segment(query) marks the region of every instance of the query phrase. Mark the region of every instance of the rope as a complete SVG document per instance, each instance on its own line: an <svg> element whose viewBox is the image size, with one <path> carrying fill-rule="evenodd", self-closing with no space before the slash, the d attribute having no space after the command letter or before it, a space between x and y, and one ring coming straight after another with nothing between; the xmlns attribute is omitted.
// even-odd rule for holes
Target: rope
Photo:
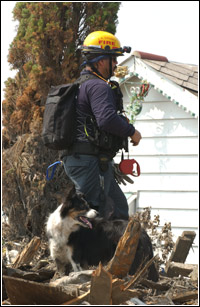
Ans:
<svg viewBox="0 0 200 307"><path fill-rule="evenodd" d="M62 164L62 161L57 161L52 164L48 166L46 173L46 178L47 180L51 180L53 178L56 168L58 164ZM53 167L53 169L50 178L48 172L51 167Z"/></svg>

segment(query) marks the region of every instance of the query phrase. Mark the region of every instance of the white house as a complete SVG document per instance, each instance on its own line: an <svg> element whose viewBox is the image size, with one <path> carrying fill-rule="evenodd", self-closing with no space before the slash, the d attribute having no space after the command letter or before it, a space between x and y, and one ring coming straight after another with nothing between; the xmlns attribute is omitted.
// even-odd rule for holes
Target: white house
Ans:
<svg viewBox="0 0 200 307"><path fill-rule="evenodd" d="M121 185L122 190L129 196L129 207L130 213L132 213L146 207L152 207L151 212L152 216L160 214L160 228L167 222L171 222L172 226L172 233L175 235L174 240L184 231L189 230L196 232L196 237L194 243L194 248L190 252L185 263L198 263L198 225L199 221L198 204L198 121L198 66L169 62L167 58L141 52L134 52L130 57L119 65L128 66L128 74L122 78L117 78L123 93L125 110L130 101L130 88L139 85L145 80L150 84L150 90L148 94L144 99L142 112L136 117L135 128L140 131L142 135L142 139L139 145L135 147L129 144L129 157L137 160L140 165L141 173L139 177L130 177L134 180L134 184ZM116 162L120 162L120 155L116 158Z"/></svg>

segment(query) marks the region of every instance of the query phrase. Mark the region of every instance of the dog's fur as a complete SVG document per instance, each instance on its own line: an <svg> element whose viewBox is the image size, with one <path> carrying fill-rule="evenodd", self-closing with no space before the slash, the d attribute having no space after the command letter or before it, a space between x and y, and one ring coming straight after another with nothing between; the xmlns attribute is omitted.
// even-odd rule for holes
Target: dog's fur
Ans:
<svg viewBox="0 0 200 307"><path fill-rule="evenodd" d="M107 220L97 217L97 212L89 207L88 203L84 199L82 195L77 195L73 189L65 201L49 216L47 223L47 233L49 240L50 253L57 266L57 270L62 274L66 273L66 268L70 263L74 271L79 271L82 267L96 265L101 261L103 265L108 262L113 256L117 245L120 238L123 234L128 222L124 220ZM142 229L134 261L129 272L132 276L134 274L142 263L150 260L153 256L152 244L149 237L144 229ZM149 268L148 278L154 281L158 281L158 275L154 263Z"/></svg>

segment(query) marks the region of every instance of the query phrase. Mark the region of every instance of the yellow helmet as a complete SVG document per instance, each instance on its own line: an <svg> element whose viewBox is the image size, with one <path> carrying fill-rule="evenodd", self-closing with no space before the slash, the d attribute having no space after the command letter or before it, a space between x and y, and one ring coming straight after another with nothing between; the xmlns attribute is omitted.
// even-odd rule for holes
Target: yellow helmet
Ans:
<svg viewBox="0 0 200 307"><path fill-rule="evenodd" d="M83 54L88 55L96 54L100 55L105 55L124 56L123 52L128 52L128 54L131 50L131 47L125 47L121 48L119 40L112 34L108 32L102 31L96 31L89 34L84 41L82 48L81 46L82 52Z"/></svg>

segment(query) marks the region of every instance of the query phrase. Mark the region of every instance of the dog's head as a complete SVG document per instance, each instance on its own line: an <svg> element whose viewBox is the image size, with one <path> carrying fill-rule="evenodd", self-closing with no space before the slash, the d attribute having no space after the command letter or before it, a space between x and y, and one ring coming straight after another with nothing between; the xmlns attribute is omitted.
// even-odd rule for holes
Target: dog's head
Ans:
<svg viewBox="0 0 200 307"><path fill-rule="evenodd" d="M68 195L66 199L63 202L60 212L60 214L63 219L66 217L73 219L74 223L85 227L92 228L92 225L88 218L92 218L96 217L98 213L97 212L96 210L90 208L88 203L87 202L84 198L83 194L75 192L75 189L72 189L72 190Z"/></svg>

